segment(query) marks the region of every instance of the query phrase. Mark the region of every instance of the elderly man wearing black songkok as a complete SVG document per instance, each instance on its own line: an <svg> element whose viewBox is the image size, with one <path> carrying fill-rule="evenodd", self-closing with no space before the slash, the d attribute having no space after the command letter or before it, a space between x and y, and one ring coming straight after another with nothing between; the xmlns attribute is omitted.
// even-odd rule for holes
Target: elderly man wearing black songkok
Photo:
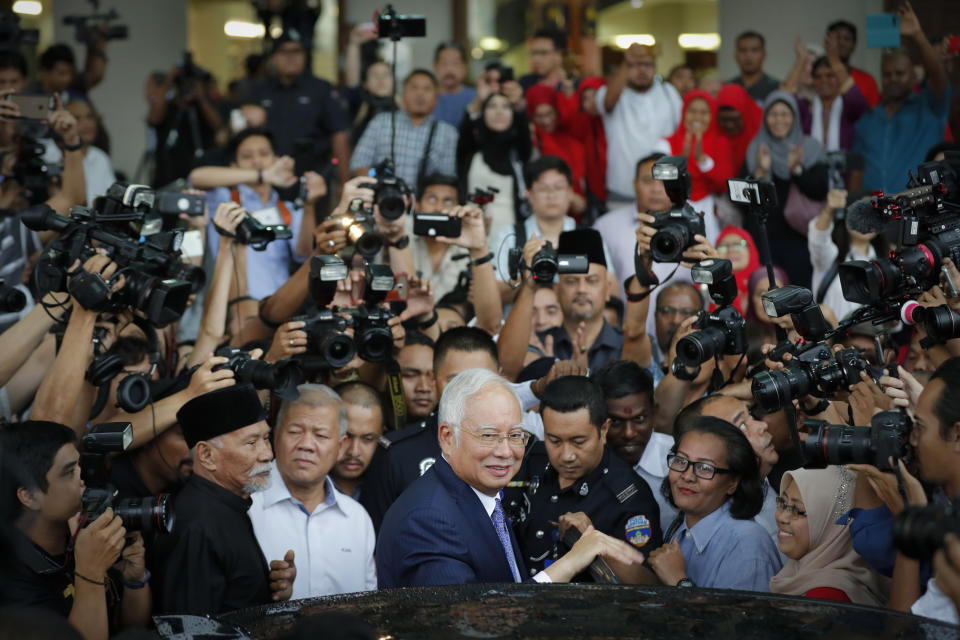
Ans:
<svg viewBox="0 0 960 640"><path fill-rule="evenodd" d="M241 384L203 394L186 403L176 415L186 441L193 452L193 474L176 498L174 532L158 541L157 566L161 575L160 612L183 614L214 614L289 598L296 573L292 549L283 560L275 560L268 566L255 537L247 512L251 503L250 494L268 488L273 456L265 411L252 384Z"/></svg>

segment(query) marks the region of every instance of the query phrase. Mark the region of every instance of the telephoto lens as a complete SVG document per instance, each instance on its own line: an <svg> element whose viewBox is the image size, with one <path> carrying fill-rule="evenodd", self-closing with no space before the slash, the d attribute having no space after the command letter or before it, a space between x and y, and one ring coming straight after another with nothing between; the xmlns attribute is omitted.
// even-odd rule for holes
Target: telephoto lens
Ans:
<svg viewBox="0 0 960 640"><path fill-rule="evenodd" d="M955 501L948 505L908 506L894 519L893 530L893 541L896 548L905 555L914 559L929 562L937 550L942 547L947 533L960 534L960 512Z"/></svg>
<svg viewBox="0 0 960 640"><path fill-rule="evenodd" d="M124 527L129 531L141 531L148 534L153 532L168 533L172 530L175 520L175 513L172 507L170 494L160 494L155 496L119 499L115 501L113 507L115 515L120 518Z"/></svg>
<svg viewBox="0 0 960 640"><path fill-rule="evenodd" d="M676 349L676 356L682 365L692 368L701 365L722 352L726 341L726 335L722 329L712 326L708 326L682 338L678 341Z"/></svg>
<svg viewBox="0 0 960 640"><path fill-rule="evenodd" d="M325 368L338 369L344 367L354 358L356 351L353 339L346 333L347 325L346 319L328 310L322 310L318 315L311 319L304 319L306 324L303 330L307 333L307 347L308 353L319 356L323 359Z"/></svg>
<svg viewBox="0 0 960 640"><path fill-rule="evenodd" d="M249 353L236 347L226 346L216 350L215 355L229 358L228 362L213 369L230 368L234 373L237 384L250 383L257 389L269 389L276 395L285 400L292 400L298 397L297 387L302 380L303 376L302 370L296 362L289 360L281 360L273 364L260 360L254 360Z"/></svg>
<svg viewBox="0 0 960 640"><path fill-rule="evenodd" d="M890 410L877 413L871 420L871 426L833 425L821 420L806 420L804 426L811 430L804 444L804 468L821 468L831 465L854 464L870 464L883 471L893 471L890 460L904 460L907 464L912 458L912 452L908 440L912 424L909 418L899 410Z"/></svg>

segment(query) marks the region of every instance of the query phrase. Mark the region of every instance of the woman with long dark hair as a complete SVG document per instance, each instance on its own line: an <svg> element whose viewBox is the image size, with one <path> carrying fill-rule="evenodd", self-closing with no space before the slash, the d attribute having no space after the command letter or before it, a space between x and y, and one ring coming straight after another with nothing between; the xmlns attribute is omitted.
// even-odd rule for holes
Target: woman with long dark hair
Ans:
<svg viewBox="0 0 960 640"><path fill-rule="evenodd" d="M763 503L762 483L757 457L745 434L732 424L716 418L700 416L679 435L667 458L669 474L662 487L663 495L684 514L681 522L676 522L663 538L669 541L648 556L648 564L665 585L768 591L770 579L781 569L781 561L770 535L754 518L760 511Z"/></svg>

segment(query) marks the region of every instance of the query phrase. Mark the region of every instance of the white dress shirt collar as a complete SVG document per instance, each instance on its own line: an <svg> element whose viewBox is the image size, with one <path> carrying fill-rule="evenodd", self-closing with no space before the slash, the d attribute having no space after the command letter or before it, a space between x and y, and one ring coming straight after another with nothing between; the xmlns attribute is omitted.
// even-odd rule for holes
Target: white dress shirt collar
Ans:
<svg viewBox="0 0 960 640"><path fill-rule="evenodd" d="M293 497L278 469L275 459L272 464L271 479L271 486L263 492L263 508L268 508L282 501L289 500L305 511L304 505L297 499ZM342 514L344 512L337 500L337 492L329 475L324 478L326 493L324 501L313 512L336 505Z"/></svg>

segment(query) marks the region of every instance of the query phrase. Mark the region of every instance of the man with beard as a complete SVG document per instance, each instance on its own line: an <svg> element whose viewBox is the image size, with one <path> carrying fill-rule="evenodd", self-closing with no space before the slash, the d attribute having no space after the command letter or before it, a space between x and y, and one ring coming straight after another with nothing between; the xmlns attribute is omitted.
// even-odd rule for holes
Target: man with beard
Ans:
<svg viewBox="0 0 960 640"><path fill-rule="evenodd" d="M346 412L347 422L346 439L341 443L338 462L330 472L337 490L356 500L360 497L366 472L376 451L378 443L382 438L384 422L380 396L374 388L362 382L354 381L341 384L335 390L342 398Z"/></svg>
<svg viewBox="0 0 960 640"><path fill-rule="evenodd" d="M608 142L607 175L608 203L613 202L618 206L632 201L634 170L639 159L662 147L662 139L672 134L680 123L682 100L674 87L656 76L656 62L652 48L634 44L624 53L624 61L608 85L599 89L596 95L597 109L602 116Z"/></svg>
<svg viewBox="0 0 960 640"><path fill-rule="evenodd" d="M272 452L266 414L252 385L243 383L207 393L188 401L176 414L187 444L193 452L194 472L179 494L175 506L175 525L171 534L157 541L159 611L166 613L209 615L290 598L296 573L293 550L287 551L282 561L274 561L268 566L258 544L247 512L251 504L250 494L270 487Z"/></svg>
<svg viewBox="0 0 960 640"><path fill-rule="evenodd" d="M297 399L284 403L279 413L274 431L275 462L271 473L272 480L268 487L253 496L249 514L257 540L266 557L280 557L286 553L300 558L300 569L293 585L292 598L314 597L376 589L376 577L373 554L376 539L370 518L357 502L336 490L328 474L336 463L347 432L347 416L341 397L328 387L316 384L300 384Z"/></svg>
<svg viewBox="0 0 960 640"><path fill-rule="evenodd" d="M434 342L419 332L407 332L405 345L398 354L397 361L401 371L402 383L409 422L419 422L431 414L437 406L437 398L434 374Z"/></svg>
<svg viewBox="0 0 960 640"><path fill-rule="evenodd" d="M608 295L607 265L601 235L594 229L580 229L560 233L558 254L585 254L589 262L589 271L585 274L560 274L555 287L564 317L563 324L538 335L542 343L549 336L553 338L554 354L558 359L566 360L585 355L589 368L594 369L620 357L624 342L623 333L606 322L603 311ZM524 300L532 306L533 295L521 295L517 297L516 307ZM528 278L523 288L538 286ZM528 335L529 327L524 327L524 335Z"/></svg>
<svg viewBox="0 0 960 640"><path fill-rule="evenodd" d="M925 157L926 150L943 139L950 105L950 95L948 78L939 52L925 37L918 20L908 2L899 9L901 39L913 42L920 56L927 79L918 93L913 92L914 74L911 59L903 48L884 53L881 64L882 94L881 103L861 117L856 126L856 134L852 150L863 154L866 159L866 168L861 181L856 173L851 177L850 190L897 192L905 189L909 170L914 170Z"/></svg>

